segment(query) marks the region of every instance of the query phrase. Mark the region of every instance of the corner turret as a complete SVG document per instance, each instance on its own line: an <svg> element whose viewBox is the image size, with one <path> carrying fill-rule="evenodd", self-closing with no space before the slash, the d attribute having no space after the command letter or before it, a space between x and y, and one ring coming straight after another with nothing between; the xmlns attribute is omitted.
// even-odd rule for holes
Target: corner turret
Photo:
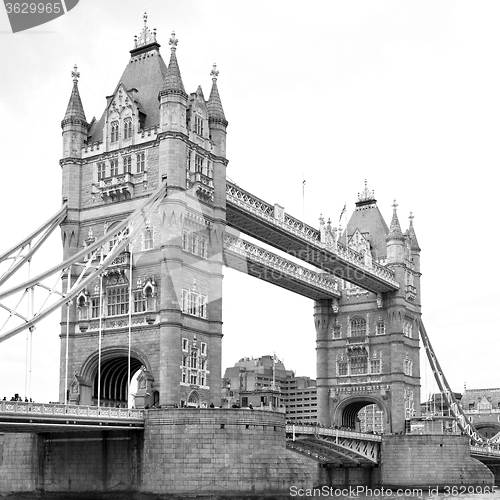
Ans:
<svg viewBox="0 0 500 500"><path fill-rule="evenodd" d="M176 49L178 41L173 31L169 42L171 49L171 56L162 88L158 96L160 103L160 131L170 131L181 132L187 135L186 120L186 113L188 96L185 90L176 56Z"/></svg>
<svg viewBox="0 0 500 500"><path fill-rule="evenodd" d="M394 200L393 207L393 215L386 240L387 244L387 260L388 264L403 263L405 255L405 238L401 229L396 210L397 208L396 200Z"/></svg>
<svg viewBox="0 0 500 500"><path fill-rule="evenodd" d="M76 64L71 74L73 81L73 87L64 118L61 123L63 139L63 158L81 158L81 150L88 133L89 125L86 120L85 114L79 93L78 86L78 80L80 76Z"/></svg>
<svg viewBox="0 0 500 500"><path fill-rule="evenodd" d="M208 110L209 124L211 139L215 147L215 154L224 157L226 156L226 138L228 122L225 117L224 112L218 90L217 83L218 71L215 62L210 74L212 77L212 87L207 106Z"/></svg>

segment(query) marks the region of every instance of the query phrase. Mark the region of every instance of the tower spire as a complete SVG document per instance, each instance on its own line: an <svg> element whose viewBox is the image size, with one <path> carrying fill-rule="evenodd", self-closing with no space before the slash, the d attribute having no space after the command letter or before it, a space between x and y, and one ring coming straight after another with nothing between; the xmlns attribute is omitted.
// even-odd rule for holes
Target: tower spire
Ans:
<svg viewBox="0 0 500 500"><path fill-rule="evenodd" d="M181 76L179 67L176 56L176 51L178 40L173 31L169 43L171 50L171 55L165 78L163 87L160 93L160 97L166 94L179 94L183 96L187 99L187 95L185 91Z"/></svg>
<svg viewBox="0 0 500 500"><path fill-rule="evenodd" d="M79 93L78 86L78 82L80 75L76 63L71 74L73 81L73 86L72 90L65 115L61 125L62 129L68 123L76 124L80 124L88 127L83 107Z"/></svg>
<svg viewBox="0 0 500 500"><path fill-rule="evenodd" d="M409 219L410 223L409 224L408 234L410 238L410 246L412 250L416 251L420 251L421 249L419 246L415 231L413 224L413 221L414 217L412 213L413 212L410 212Z"/></svg>
<svg viewBox="0 0 500 500"><path fill-rule="evenodd" d="M397 204L395 199L392 208L393 206L393 214L389 230L389 235L388 233L387 239L399 239L403 240L404 238L398 218L397 213Z"/></svg>
<svg viewBox="0 0 500 500"><path fill-rule="evenodd" d="M214 62L210 75L212 78L212 87L207 106L209 119L211 121L218 120L226 126L228 123L226 119L219 94L217 84L217 80L219 72L215 63Z"/></svg>

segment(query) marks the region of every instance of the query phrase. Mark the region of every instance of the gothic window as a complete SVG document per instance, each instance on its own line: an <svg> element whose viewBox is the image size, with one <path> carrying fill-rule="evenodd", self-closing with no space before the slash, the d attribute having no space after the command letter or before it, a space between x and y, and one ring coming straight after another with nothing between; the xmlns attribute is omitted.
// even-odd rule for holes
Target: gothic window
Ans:
<svg viewBox="0 0 500 500"><path fill-rule="evenodd" d="M192 384L196 385L197 383L197 372L191 372L190 375L190 384Z"/></svg>
<svg viewBox="0 0 500 500"><path fill-rule="evenodd" d="M110 173L111 177L117 177L118 175L118 159L112 159L110 162Z"/></svg>
<svg viewBox="0 0 500 500"><path fill-rule="evenodd" d="M119 122L117 121L113 121L111 124L111 142L117 142L119 139Z"/></svg>
<svg viewBox="0 0 500 500"><path fill-rule="evenodd" d="M182 338L182 349L183 351L187 351L188 349L188 339L186 338Z"/></svg>
<svg viewBox="0 0 500 500"><path fill-rule="evenodd" d="M207 344L203 342L201 342L201 354L202 356L206 356L207 354Z"/></svg>
<svg viewBox="0 0 500 500"><path fill-rule="evenodd" d="M104 179L105 177L105 163L103 162L101 162L97 164L97 180L99 181Z"/></svg>
<svg viewBox="0 0 500 500"><path fill-rule="evenodd" d="M339 324L335 324L333 327L333 337L334 339L338 339L341 338L341 325Z"/></svg>
<svg viewBox="0 0 500 500"><path fill-rule="evenodd" d="M136 163L137 173L144 173L145 171L145 153L143 152L136 154Z"/></svg>
<svg viewBox="0 0 500 500"><path fill-rule="evenodd" d="M188 251L189 245L188 247L189 237L189 231L188 231L184 229L182 235L182 250L187 251Z"/></svg>
<svg viewBox="0 0 500 500"><path fill-rule="evenodd" d="M92 297L91 300L91 318L98 318L100 315L100 297L96 296L98 297Z"/></svg>
<svg viewBox="0 0 500 500"><path fill-rule="evenodd" d="M199 240L198 251L198 255L203 258L206 258L207 256L207 242L206 238L202 237L200 237Z"/></svg>
<svg viewBox="0 0 500 500"><path fill-rule="evenodd" d="M348 374L348 366L347 362L338 362L338 375L341 376L347 376Z"/></svg>
<svg viewBox="0 0 500 500"><path fill-rule="evenodd" d="M366 320L360 317L357 317L352 319L351 324L351 335L352 337L356 337L365 336L366 334Z"/></svg>
<svg viewBox="0 0 500 500"><path fill-rule="evenodd" d="M196 114L195 113L194 120L194 130L198 135L202 136L203 134L203 118L200 116Z"/></svg>
<svg viewBox="0 0 500 500"><path fill-rule="evenodd" d="M412 323L409 321L404 321L403 328L404 337L405 336L411 338L412 338Z"/></svg>
<svg viewBox="0 0 500 500"><path fill-rule="evenodd" d="M184 289L182 292L182 312L186 314L203 318L207 318L207 296L198 293L194 291L186 290Z"/></svg>
<svg viewBox="0 0 500 500"><path fill-rule="evenodd" d="M108 316L112 316L121 315L128 313L128 305L129 301L128 292L128 287L114 287L107 290Z"/></svg>
<svg viewBox="0 0 500 500"><path fill-rule="evenodd" d="M124 119L124 139L128 139L132 137L132 119L129 117Z"/></svg>
<svg viewBox="0 0 500 500"><path fill-rule="evenodd" d="M125 173L131 173L131 170L132 160L131 156L125 156L123 160L124 172Z"/></svg>
<svg viewBox="0 0 500 500"><path fill-rule="evenodd" d="M373 374L380 374L381 372L381 360L379 359L375 359L377 360L371 360L370 363L370 372Z"/></svg>
<svg viewBox="0 0 500 500"><path fill-rule="evenodd" d="M351 375L367 374L368 361L366 356L354 356L349 359L351 360L350 361Z"/></svg>
<svg viewBox="0 0 500 500"><path fill-rule="evenodd" d="M148 227L144 229L143 234L143 250L145 251L153 249L154 245L154 232L153 228Z"/></svg>
<svg viewBox="0 0 500 500"><path fill-rule="evenodd" d="M378 320L376 326L376 335L384 335L386 332L386 328L385 321L383 320Z"/></svg>
<svg viewBox="0 0 500 500"><path fill-rule="evenodd" d="M202 173L203 171L203 157L197 154L196 153L195 160L195 171L199 173Z"/></svg>
<svg viewBox="0 0 500 500"><path fill-rule="evenodd" d="M190 368L195 369L199 368L198 367L197 350L192 350L190 354Z"/></svg>
<svg viewBox="0 0 500 500"><path fill-rule="evenodd" d="M198 239L197 235L191 233L190 235L189 233L189 252L193 254L197 254L198 243Z"/></svg>
<svg viewBox="0 0 500 500"><path fill-rule="evenodd" d="M133 293L134 309L134 313L138 313L145 312L146 310L146 301L143 295L142 291L136 291Z"/></svg>

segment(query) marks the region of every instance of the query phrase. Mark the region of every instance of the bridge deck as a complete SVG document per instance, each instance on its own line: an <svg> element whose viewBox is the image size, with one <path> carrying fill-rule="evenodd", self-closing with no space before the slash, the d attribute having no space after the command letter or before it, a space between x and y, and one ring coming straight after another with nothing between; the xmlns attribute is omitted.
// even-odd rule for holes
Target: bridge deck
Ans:
<svg viewBox="0 0 500 500"><path fill-rule="evenodd" d="M260 199L227 181L226 188L226 216L227 224L232 227L312 265L374 293L397 290L400 286L395 280L393 271L376 263L369 265L364 264L363 256L339 243L331 245L321 241L321 235L319 231L288 215L278 208Z"/></svg>
<svg viewBox="0 0 500 500"><path fill-rule="evenodd" d="M144 430L144 411L137 409L108 408L92 406L17 402L1 401L0 406L0 432L58 432L108 430Z"/></svg>
<svg viewBox="0 0 500 500"><path fill-rule="evenodd" d="M321 274L306 268L254 244L226 233L224 237L224 263L229 267L271 283L309 298L316 300L324 299L339 298L341 294L338 289L338 282L330 275L325 273Z"/></svg>

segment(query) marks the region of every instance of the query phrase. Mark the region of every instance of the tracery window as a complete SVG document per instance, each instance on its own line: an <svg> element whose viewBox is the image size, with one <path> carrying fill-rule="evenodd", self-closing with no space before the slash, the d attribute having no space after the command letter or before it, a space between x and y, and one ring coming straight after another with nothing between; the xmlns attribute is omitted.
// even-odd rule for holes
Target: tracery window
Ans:
<svg viewBox="0 0 500 500"><path fill-rule="evenodd" d="M201 173L203 173L203 157L197 154L196 153L195 160L195 171Z"/></svg>
<svg viewBox="0 0 500 500"><path fill-rule="evenodd" d="M182 294L182 312L186 314L203 318L207 318L207 296L200 294L195 291L183 289Z"/></svg>
<svg viewBox="0 0 500 500"><path fill-rule="evenodd" d="M366 374L367 372L368 365L368 361L366 356L354 356L350 358L350 367L351 375L353 375Z"/></svg>
<svg viewBox="0 0 500 500"><path fill-rule="evenodd" d="M194 120L194 128L196 133L201 136L203 135L203 118L200 116L196 114L195 113Z"/></svg>
<svg viewBox="0 0 500 500"><path fill-rule="evenodd" d="M153 249L154 245L154 229L150 227L146 227L143 231L143 250L145 251Z"/></svg>
<svg viewBox="0 0 500 500"><path fill-rule="evenodd" d="M403 328L403 332L404 336L409 337L407 338L412 338L412 323L409 321L404 321Z"/></svg>
<svg viewBox="0 0 500 500"><path fill-rule="evenodd" d="M381 372L381 361L380 359L370 360L370 373L375 374L380 374Z"/></svg>
<svg viewBox="0 0 500 500"><path fill-rule="evenodd" d="M341 376L347 376L348 374L348 366L347 362L338 362L338 375Z"/></svg>

